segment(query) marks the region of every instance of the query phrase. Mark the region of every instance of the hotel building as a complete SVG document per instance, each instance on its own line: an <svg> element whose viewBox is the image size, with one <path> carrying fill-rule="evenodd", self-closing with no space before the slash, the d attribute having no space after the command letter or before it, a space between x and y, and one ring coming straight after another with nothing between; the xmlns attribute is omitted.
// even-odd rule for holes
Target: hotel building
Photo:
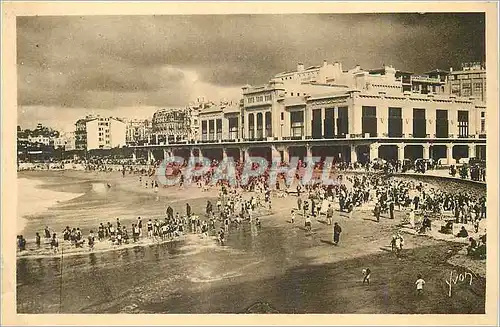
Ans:
<svg viewBox="0 0 500 327"><path fill-rule="evenodd" d="M152 119L152 135L148 136L149 143L153 142L156 144L163 144L181 142L187 142L190 132L190 122L189 111L186 107L181 109L161 109L155 112Z"/></svg>
<svg viewBox="0 0 500 327"><path fill-rule="evenodd" d="M152 128L152 124L151 120L145 120L133 119L135 120L130 120L126 122L126 143L131 145L136 144L143 140L147 139L147 137L151 134Z"/></svg>
<svg viewBox="0 0 500 327"><path fill-rule="evenodd" d="M486 69L484 63L476 62L474 63L468 63L462 64L461 70L455 71L450 68L449 77L449 81L451 93L460 97L473 97L482 101L486 101Z"/></svg>
<svg viewBox="0 0 500 327"><path fill-rule="evenodd" d="M231 152L232 156L242 158L249 156L278 157L287 162L290 156L332 156L338 160L364 162L380 158L388 160L414 160L418 158L432 158L451 165L462 158L478 157L485 160L486 150L486 108L484 102L472 96L462 97L447 92L448 74L438 70L419 76L387 66L376 70L365 70L358 66L344 71L340 63L330 64L324 61L323 65L306 68L300 63L295 71L277 74L266 85L242 87L242 102L237 105L210 106L199 112L201 138L194 144L184 145L183 152L211 153L210 157L221 158ZM181 151L173 145L163 150L164 156Z"/></svg>
<svg viewBox="0 0 500 327"><path fill-rule="evenodd" d="M111 117L87 116L86 118L78 120L75 125L76 126L75 133L75 146L76 150L85 150L108 149L125 146L126 142L126 126L124 121L118 118Z"/></svg>

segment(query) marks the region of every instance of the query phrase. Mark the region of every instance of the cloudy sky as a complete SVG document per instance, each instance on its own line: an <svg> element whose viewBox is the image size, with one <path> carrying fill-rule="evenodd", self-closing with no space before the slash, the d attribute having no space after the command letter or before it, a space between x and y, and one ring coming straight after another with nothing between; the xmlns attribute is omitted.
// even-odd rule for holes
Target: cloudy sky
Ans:
<svg viewBox="0 0 500 327"><path fill-rule="evenodd" d="M308 14L304 15L222 15L200 16L103 16L17 17L17 48L19 125L27 129L40 122L59 129L72 130L76 119L90 112L125 117L149 117L157 108L183 106L199 97L217 101L222 98L238 100L243 84L262 84L278 72L294 69L299 61L307 66L319 64L324 60L342 62L344 69L360 64L362 68L377 68L390 63L396 68L420 73L436 68L459 67L461 62L485 60L484 14Z"/></svg>

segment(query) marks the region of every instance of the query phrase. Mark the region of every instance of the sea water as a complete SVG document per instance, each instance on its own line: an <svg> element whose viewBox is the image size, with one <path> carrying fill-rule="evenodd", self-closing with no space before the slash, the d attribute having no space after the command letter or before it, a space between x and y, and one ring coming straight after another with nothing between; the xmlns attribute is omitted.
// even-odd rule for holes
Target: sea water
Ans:
<svg viewBox="0 0 500 327"><path fill-rule="evenodd" d="M26 226L28 217L31 216L40 214L59 203L65 202L83 195L83 193L76 193L62 192L39 188L44 185L44 181L24 178L20 178L16 180L18 184L17 219L16 229L18 233L22 233Z"/></svg>

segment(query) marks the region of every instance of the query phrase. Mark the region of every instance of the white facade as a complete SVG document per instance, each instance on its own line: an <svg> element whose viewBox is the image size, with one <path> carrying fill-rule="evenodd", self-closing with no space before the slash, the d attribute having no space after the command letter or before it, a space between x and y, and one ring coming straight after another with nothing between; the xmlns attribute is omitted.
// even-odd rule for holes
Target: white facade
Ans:
<svg viewBox="0 0 500 327"><path fill-rule="evenodd" d="M48 136L39 135L37 136L28 136L28 140L29 142L43 144L48 146L51 142L51 138Z"/></svg>
<svg viewBox="0 0 500 327"><path fill-rule="evenodd" d="M94 119L87 122L86 125L87 146L87 150L90 150L102 148L103 144L103 143L99 141L99 139L100 135L102 139L102 132L99 131L98 123L98 119Z"/></svg>
<svg viewBox="0 0 500 327"><path fill-rule="evenodd" d="M151 125L151 121L146 119L147 120L131 120L126 122L126 143L133 143L142 141L146 140L151 133L152 129Z"/></svg>
<svg viewBox="0 0 500 327"><path fill-rule="evenodd" d="M86 125L87 145L87 150L102 149L109 149L126 145L126 126L124 122L118 119L112 117L106 118L98 117L91 120L87 121Z"/></svg>
<svg viewBox="0 0 500 327"><path fill-rule="evenodd" d="M70 151L75 149L75 134L76 133L73 132L69 133L65 133L54 139L54 148L64 148L65 151Z"/></svg>
<svg viewBox="0 0 500 327"><path fill-rule="evenodd" d="M111 148L121 147L125 145L126 143L126 124L122 121L114 118L110 118L110 133L109 137Z"/></svg>
<svg viewBox="0 0 500 327"><path fill-rule="evenodd" d="M458 71L453 71L451 68L449 81L451 93L457 96L466 97L474 97L481 101L486 101L486 91L487 87L486 82L486 69L483 63L472 63L468 64L463 64L462 69Z"/></svg>
<svg viewBox="0 0 500 327"><path fill-rule="evenodd" d="M76 142L75 133L73 132L69 133L68 132L65 146L65 151L71 151L76 149L75 140Z"/></svg>

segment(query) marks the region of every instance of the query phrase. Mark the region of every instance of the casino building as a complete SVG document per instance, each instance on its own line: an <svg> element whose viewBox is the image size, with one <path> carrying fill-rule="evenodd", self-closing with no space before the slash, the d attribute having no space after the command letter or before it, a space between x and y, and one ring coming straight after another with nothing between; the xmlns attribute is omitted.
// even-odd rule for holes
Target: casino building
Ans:
<svg viewBox="0 0 500 327"><path fill-rule="evenodd" d="M162 145L149 143L137 150L146 150L149 158L157 159L171 155L199 155L219 159L229 155L241 159L250 156L276 157L287 162L291 156L332 156L339 160L351 162L365 162L379 158L389 160L437 159L444 164L455 164L459 159L472 157L486 159L486 108L484 102L474 96L461 97L451 93L447 73L437 70L421 75L397 70L389 65L378 69L365 70L358 66L344 71L340 63L325 63L320 66L306 67L299 63L296 70L277 74L267 84L256 86L245 85L242 89L242 99L240 103L209 106L199 111L200 130L197 139L179 144Z"/></svg>

